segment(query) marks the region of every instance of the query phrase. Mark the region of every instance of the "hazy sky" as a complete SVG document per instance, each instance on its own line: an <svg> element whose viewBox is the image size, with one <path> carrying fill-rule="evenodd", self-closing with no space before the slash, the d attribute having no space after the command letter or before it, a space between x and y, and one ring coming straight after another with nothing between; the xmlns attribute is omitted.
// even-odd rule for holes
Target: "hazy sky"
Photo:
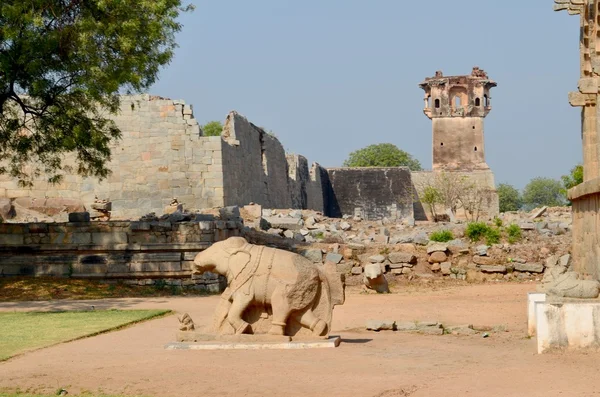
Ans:
<svg viewBox="0 0 600 397"><path fill-rule="evenodd" d="M230 110L236 110L254 123L274 132L288 152L300 154L327 167L340 166L350 152L370 144L390 142L414 155L427 170L431 168L431 122L423 113L423 92L417 85L440 69L447 75L469 74L474 65L484 68L499 85L492 92L493 109L485 121L486 160L496 175L496 183L508 182L521 188L532 178L538 176L558 178L581 160L580 109L569 107L567 93L576 90L579 73L579 17L553 11L553 0L251 0L193 0L197 10L180 18L185 27L178 36L179 47L172 63L162 73L151 93L193 103L195 116L201 124L211 120L223 120Z"/></svg>

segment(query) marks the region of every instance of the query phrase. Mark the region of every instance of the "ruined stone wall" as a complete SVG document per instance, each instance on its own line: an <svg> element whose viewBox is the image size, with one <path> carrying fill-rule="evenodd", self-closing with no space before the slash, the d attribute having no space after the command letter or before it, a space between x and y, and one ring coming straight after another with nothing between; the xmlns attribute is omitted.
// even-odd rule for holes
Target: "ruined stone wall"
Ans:
<svg viewBox="0 0 600 397"><path fill-rule="evenodd" d="M467 178L468 183L475 185L483 194L479 220L490 220L499 215L499 198L496 190L494 174L491 170L475 170L470 172L464 171L442 171L460 177ZM419 201L426 186L434 186L436 175L441 172L435 171L413 171L411 174L415 197L414 206L415 220L431 220L431 212L427 205ZM463 209L459 209L456 215L457 219L469 219ZM447 209L438 204L435 211L439 214L445 214Z"/></svg>
<svg viewBox="0 0 600 397"><path fill-rule="evenodd" d="M169 279L173 285L196 285L216 293L221 286L217 277L213 275L195 278L191 277L191 267L195 255L215 242L240 234L241 225L233 221L213 221L174 223L159 221L153 222L113 222L0 224L0 276L53 276L101 279L119 279L134 283L149 284L158 279Z"/></svg>
<svg viewBox="0 0 600 397"><path fill-rule="evenodd" d="M331 188L327 192L326 215L332 217L341 217L345 215L354 215L358 212L365 220L373 220L387 218L391 220L399 220L405 218L413 218L413 198L411 176L410 170L406 167L395 167L385 168L374 167L370 168L333 168L327 170Z"/></svg>
<svg viewBox="0 0 600 397"><path fill-rule="evenodd" d="M244 117L232 111L228 116L224 128L222 143L222 153L224 200L225 205L245 205L253 202L268 208L287 208L323 210L323 189L318 164L313 164L309 170L307 158L297 155L286 155L282 145L275 137L251 123Z"/></svg>
<svg viewBox="0 0 600 397"><path fill-rule="evenodd" d="M113 159L108 165L113 174L101 182L93 178L84 178L71 174L65 174L62 183L50 186L42 176L28 189L17 187L17 182L6 176L0 176L0 197L59 197L79 199L88 209L96 196L112 200L113 218L135 218L150 212L162 213L164 208L174 196L187 208L203 208L223 205L220 144L220 137L200 137L200 128L193 116L192 108L184 102L157 98L147 95L125 96L121 99L120 114L113 118L122 132L122 139L112 146Z"/></svg>
<svg viewBox="0 0 600 397"><path fill-rule="evenodd" d="M244 117L235 112L231 112L228 116L224 127L222 143L223 168L224 196L225 205L243 205L254 202L269 208L291 208L291 197L288 190L288 165L284 149L277 139L260 128L251 123Z"/></svg>

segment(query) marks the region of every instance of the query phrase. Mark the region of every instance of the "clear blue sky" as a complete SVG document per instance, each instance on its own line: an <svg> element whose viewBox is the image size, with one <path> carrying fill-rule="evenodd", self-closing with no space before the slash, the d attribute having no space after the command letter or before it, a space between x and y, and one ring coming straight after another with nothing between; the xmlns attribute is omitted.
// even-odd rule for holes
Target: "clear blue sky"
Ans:
<svg viewBox="0 0 600 397"><path fill-rule="evenodd" d="M153 94L184 100L194 106L195 117L202 123L212 120L223 120L230 110L237 110L255 124L273 131L288 151L302 155L327 167L340 166L350 152L370 144L390 142L418 158L426 170L431 167L431 122L423 114L423 93L417 84L440 69L447 75L468 74L475 64L484 69L499 85L492 91L493 109L486 119L485 140L487 162L495 173L497 183L506 182L521 188L532 178L539 176L558 178L581 160L580 109L569 107L567 93L576 90L579 76L579 17L553 11L553 0L294 0L193 0L197 10L180 18L184 26L177 39L180 45L172 63L161 72L160 80L151 90Z"/></svg>

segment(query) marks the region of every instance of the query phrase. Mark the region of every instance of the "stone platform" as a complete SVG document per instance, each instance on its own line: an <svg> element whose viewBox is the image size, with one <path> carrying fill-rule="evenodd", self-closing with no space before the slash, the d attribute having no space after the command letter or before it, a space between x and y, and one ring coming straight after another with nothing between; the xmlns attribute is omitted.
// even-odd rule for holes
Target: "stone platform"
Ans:
<svg viewBox="0 0 600 397"><path fill-rule="evenodd" d="M555 350L600 350L600 299L583 300L550 297L545 294L528 294L529 315L528 322L531 337L533 332L537 338L537 349L539 354Z"/></svg>
<svg viewBox="0 0 600 397"><path fill-rule="evenodd" d="M208 335L204 335L195 342L176 342L165 345L165 350L258 350L299 349L330 348L338 347L341 341L341 337L337 336L331 336L327 338L301 338L293 339L290 337L278 337L259 335L224 336L218 337Z"/></svg>

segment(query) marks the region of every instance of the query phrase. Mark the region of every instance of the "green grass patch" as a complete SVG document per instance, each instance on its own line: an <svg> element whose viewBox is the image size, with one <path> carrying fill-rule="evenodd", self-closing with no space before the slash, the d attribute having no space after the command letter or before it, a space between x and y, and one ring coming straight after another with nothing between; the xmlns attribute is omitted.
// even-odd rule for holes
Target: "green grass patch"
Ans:
<svg viewBox="0 0 600 397"><path fill-rule="evenodd" d="M25 352L107 332L121 328L125 326L167 314L170 310L99 310L97 311L43 312L24 312L0 313L0 361L6 360L11 357Z"/></svg>
<svg viewBox="0 0 600 397"><path fill-rule="evenodd" d="M509 243L513 244L519 241L522 237L522 233L521 229L518 225L514 224L510 224L506 229L507 234Z"/></svg>
<svg viewBox="0 0 600 397"><path fill-rule="evenodd" d="M443 242L448 242L454 239L453 233L449 230L440 230L434 232L430 234L429 238L431 241L440 242L445 243Z"/></svg>

